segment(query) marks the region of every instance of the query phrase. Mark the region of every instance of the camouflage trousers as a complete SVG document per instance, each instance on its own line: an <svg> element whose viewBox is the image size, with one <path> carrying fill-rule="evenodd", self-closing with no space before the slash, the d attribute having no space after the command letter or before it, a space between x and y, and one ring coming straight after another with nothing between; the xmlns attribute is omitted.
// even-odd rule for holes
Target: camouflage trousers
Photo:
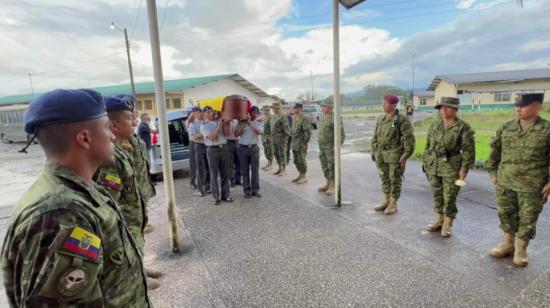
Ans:
<svg viewBox="0 0 550 308"><path fill-rule="evenodd" d="M458 212L456 204L457 198L460 188L459 186L455 185L456 177L444 177L433 175L428 175L433 196L434 204L434 211L438 214L443 214L446 216L454 219Z"/></svg>
<svg viewBox="0 0 550 308"><path fill-rule="evenodd" d="M543 208L544 201L540 192L532 193L519 192L497 185L496 189L497 211L500 221L500 227L505 233L515 234L517 238L525 240L533 239L536 234L536 225L539 215Z"/></svg>
<svg viewBox="0 0 550 308"><path fill-rule="evenodd" d="M142 229L138 226L128 226L128 229L133 238L135 242L137 247L143 257L144 249L144 237Z"/></svg>
<svg viewBox="0 0 550 308"><path fill-rule="evenodd" d="M274 141L276 140L273 141L273 145L274 155L276 160L279 165L286 166L287 162L287 147L288 145L281 140Z"/></svg>
<svg viewBox="0 0 550 308"><path fill-rule="evenodd" d="M334 152L334 148L320 148L319 157L324 176L326 179L333 180L335 179Z"/></svg>
<svg viewBox="0 0 550 308"><path fill-rule="evenodd" d="M263 141L264 154L269 163L271 163L273 160L274 155L273 150L273 144L269 141L265 141L264 143Z"/></svg>
<svg viewBox="0 0 550 308"><path fill-rule="evenodd" d="M304 150L293 151L295 150L292 151L293 156L293 160L296 167L299 173L304 174L307 172L307 165L306 158L307 152Z"/></svg>
<svg viewBox="0 0 550 308"><path fill-rule="evenodd" d="M400 165L398 162L394 163L390 163L380 162L378 159L376 163L378 171L382 184L382 189L385 195L389 195L394 198L399 198L400 196L402 184L402 173Z"/></svg>

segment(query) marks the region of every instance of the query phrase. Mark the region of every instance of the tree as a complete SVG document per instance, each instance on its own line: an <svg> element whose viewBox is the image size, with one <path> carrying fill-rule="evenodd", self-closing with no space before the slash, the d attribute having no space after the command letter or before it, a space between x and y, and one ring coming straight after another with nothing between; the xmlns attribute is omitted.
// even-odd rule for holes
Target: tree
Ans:
<svg viewBox="0 0 550 308"><path fill-rule="evenodd" d="M312 98L311 93L305 92L307 93L303 93L297 96L297 100L302 103L309 103L313 101Z"/></svg>
<svg viewBox="0 0 550 308"><path fill-rule="evenodd" d="M381 101L380 100L384 94L390 93L398 96L402 97L407 95L406 92L399 88L394 86L384 85L368 85L364 87L365 94L364 97L366 101L375 100Z"/></svg>

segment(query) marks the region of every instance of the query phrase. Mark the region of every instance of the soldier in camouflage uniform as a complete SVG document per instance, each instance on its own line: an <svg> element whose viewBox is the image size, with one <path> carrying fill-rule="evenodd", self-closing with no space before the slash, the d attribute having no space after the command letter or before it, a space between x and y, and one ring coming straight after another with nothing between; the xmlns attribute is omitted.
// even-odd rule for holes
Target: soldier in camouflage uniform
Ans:
<svg viewBox="0 0 550 308"><path fill-rule="evenodd" d="M329 98L320 104L323 108L324 117L319 124L318 140L319 148L319 157L324 176L326 180L326 184L318 189L319 192L323 192L328 195L334 194L335 184L334 155L334 127L333 104L333 99ZM343 144L345 140L345 135L343 123L341 123L341 144Z"/></svg>
<svg viewBox="0 0 550 308"><path fill-rule="evenodd" d="M434 232L440 230L443 237L451 237L452 224L458 212L456 202L460 188L455 181L465 179L470 169L474 166L475 158L475 149L474 132L470 125L456 116L459 106L459 98L442 97L440 102L436 106L440 115L429 128L425 150L423 154L423 169L429 179L433 195L436 217L433 223L427 227L427 231Z"/></svg>
<svg viewBox="0 0 550 308"><path fill-rule="evenodd" d="M525 94L516 99L516 107L517 119L507 122L498 129L491 143L492 150L486 164L486 168L489 172L496 187L497 210L500 221L500 227L504 233L504 239L499 245L491 250L491 255L500 258L513 254L513 263L518 266L526 266L528 262L527 255L527 248L529 241L535 237L537 220L550 193L550 177L549 173L550 161L550 121L543 119L538 115L541 109L544 98L544 94Z"/></svg>
<svg viewBox="0 0 550 308"><path fill-rule="evenodd" d="M54 90L39 97L32 102L25 116L25 132L36 135L46 155L47 162L35 182L20 200L12 215L2 249L2 260L3 280L9 305L13 307L152 307L148 298L140 251L125 224L124 219L115 202L105 194L101 193L102 188L93 183L92 175L99 166L110 163L113 158L112 136L101 95L92 90Z"/></svg>
<svg viewBox="0 0 550 308"><path fill-rule="evenodd" d="M282 112L281 107L281 103L277 102L274 102L271 107L274 113L270 119L270 140L272 144L274 151L274 155L277 161L278 165L278 170L273 174L283 176L286 174L286 169L287 159L286 154L288 143L288 139L290 135L290 129L287 117L287 115Z"/></svg>
<svg viewBox="0 0 550 308"><path fill-rule="evenodd" d="M379 117L371 144L373 161L375 161L382 183L382 187L385 197L385 201L374 209L377 211L384 211L384 214L389 215L394 214L397 210L397 201L400 197L402 182L402 177L404 172L407 159L413 154L415 147L415 139L412 127L408 119L404 116L396 109L399 99L396 95L386 94L383 100L383 108L386 114Z"/></svg>
<svg viewBox="0 0 550 308"><path fill-rule="evenodd" d="M291 181L298 184L302 184L307 182L306 174L307 170L307 164L306 160L308 144L312 134L311 129L311 125L308 119L305 118L303 114L303 105L300 103L296 103L294 107L294 114L295 118L291 130L291 147L293 154L294 163L299 173L298 177Z"/></svg>
<svg viewBox="0 0 550 308"><path fill-rule="evenodd" d="M268 162L262 169L265 171L269 171L272 170L272 163L274 154L273 153L273 146L271 140L270 125L271 119L270 106L266 105L262 107L262 112L264 117L263 121L263 125L264 129L261 138L264 150L264 154Z"/></svg>
<svg viewBox="0 0 550 308"><path fill-rule="evenodd" d="M143 252L145 243L143 230L147 222L146 204L142 196L141 188L138 182L139 176L135 168L134 162L128 151L128 139L133 135L133 127L132 123L134 106L133 101L127 97L114 97L107 98L105 102L108 116L112 123L111 129L115 137L114 154L114 159L112 164L103 167L97 170L94 176L94 180L100 185L104 186L105 189L120 207L128 228L137 244L142 254ZM158 280L148 279L148 289L154 289L160 286ZM159 277L160 273L151 269L145 269L149 277Z"/></svg>

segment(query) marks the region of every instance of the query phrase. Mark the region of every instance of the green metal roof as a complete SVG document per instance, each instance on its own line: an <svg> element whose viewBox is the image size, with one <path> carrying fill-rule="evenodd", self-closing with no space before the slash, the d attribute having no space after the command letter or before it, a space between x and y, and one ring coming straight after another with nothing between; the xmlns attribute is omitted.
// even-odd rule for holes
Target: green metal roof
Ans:
<svg viewBox="0 0 550 308"><path fill-rule="evenodd" d="M239 74L227 74L221 75L173 80L165 80L164 85L166 92L180 91L207 83L216 81L236 76ZM130 84L123 84L117 85L91 88L106 96L128 93L131 93L131 88ZM38 93L33 96L32 94L17 95L0 97L0 105L4 105L28 103L35 97L39 96L42 93ZM136 92L138 94L147 94L155 92L155 86L154 82L142 82L135 84Z"/></svg>

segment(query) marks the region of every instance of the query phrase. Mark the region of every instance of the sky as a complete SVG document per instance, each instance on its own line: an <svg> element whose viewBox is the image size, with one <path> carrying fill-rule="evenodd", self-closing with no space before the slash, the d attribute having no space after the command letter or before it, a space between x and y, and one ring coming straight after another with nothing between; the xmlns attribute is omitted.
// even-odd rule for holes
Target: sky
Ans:
<svg viewBox="0 0 550 308"><path fill-rule="evenodd" d="M392 85L407 89L412 87L412 54L415 67L415 89L425 89L436 75L550 67L550 0L523 0L523 8L514 0L368 0L349 11L341 8L340 44L342 93L360 92L367 84ZM333 84L332 0L157 0L164 79L173 79L237 73L267 92L293 101L299 94L310 93L312 84L315 98L331 95ZM111 22L128 31L135 81L153 81L153 73L147 21L146 0L0 0L0 96L42 92L57 88L83 88L128 83L129 78L123 33L109 28Z"/></svg>

